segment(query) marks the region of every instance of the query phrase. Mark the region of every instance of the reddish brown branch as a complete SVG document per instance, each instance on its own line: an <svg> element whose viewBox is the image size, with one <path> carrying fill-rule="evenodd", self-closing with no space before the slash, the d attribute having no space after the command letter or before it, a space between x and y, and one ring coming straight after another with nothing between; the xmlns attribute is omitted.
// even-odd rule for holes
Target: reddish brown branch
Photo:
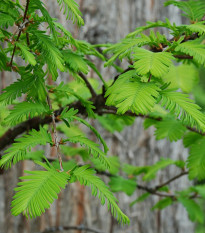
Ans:
<svg viewBox="0 0 205 233"><path fill-rule="evenodd" d="M0 151L4 149L7 145L8 146L13 143L15 138L28 130L34 129L39 130L39 127L42 125L48 124L52 122L52 118L51 116L47 116L43 118L39 117L35 117L24 122L19 124L13 128L6 131L0 138ZM101 95L97 95L95 101L93 105L94 105L96 109L94 110L96 114L102 115L103 114L112 114L117 115L117 108L110 106L106 106L104 97ZM87 114L85 107L81 105L83 104L79 101L68 106L72 108L78 109L79 114L86 116ZM123 115L135 117L150 118L159 121L163 120L162 119L161 117L155 118L151 117L147 115L137 114L130 111L128 111ZM194 128L188 127L186 128L189 129L189 130L200 134L205 137L205 133L203 133ZM65 108L60 108L54 112L55 117L59 116L63 110Z"/></svg>
<svg viewBox="0 0 205 233"><path fill-rule="evenodd" d="M91 94L93 99L95 99L97 95L93 88L87 79L87 77L85 77L85 75L81 72L80 71L79 75L84 81L89 90Z"/></svg>
<svg viewBox="0 0 205 233"><path fill-rule="evenodd" d="M185 55L174 55L175 58L183 59L187 59L192 60L193 58L193 56Z"/></svg>
<svg viewBox="0 0 205 233"><path fill-rule="evenodd" d="M23 30L23 29L25 26L27 22L26 21L27 14L30 1L31 0L27 0L26 3L26 5L23 18L23 24L19 26L19 31L16 41L16 43L19 39ZM15 53L16 49L16 45L15 44L13 50L12 54L11 59L9 66L12 66Z"/></svg>

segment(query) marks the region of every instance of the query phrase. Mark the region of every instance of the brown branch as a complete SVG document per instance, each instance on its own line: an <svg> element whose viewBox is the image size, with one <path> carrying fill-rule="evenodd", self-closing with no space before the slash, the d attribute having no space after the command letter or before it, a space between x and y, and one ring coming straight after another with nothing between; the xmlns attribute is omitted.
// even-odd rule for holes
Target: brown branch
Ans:
<svg viewBox="0 0 205 233"><path fill-rule="evenodd" d="M177 175L165 182L161 184L156 186L154 189L156 190L162 188L162 187L167 185L179 178L183 176L188 174L188 171L185 171L181 172L181 173Z"/></svg>
<svg viewBox="0 0 205 233"><path fill-rule="evenodd" d="M149 77L148 82L152 81L151 80L152 74L150 74Z"/></svg>
<svg viewBox="0 0 205 233"><path fill-rule="evenodd" d="M84 81L86 85L90 91L91 94L93 99L94 99L98 96L97 95L93 88L85 76L81 71L79 74L79 75Z"/></svg>
<svg viewBox="0 0 205 233"><path fill-rule="evenodd" d="M28 130L34 129L39 130L39 127L42 125L48 124L52 122L52 118L51 116L47 116L43 118L39 117L35 117L19 124L13 128L10 129L5 132L0 138L0 151L4 149L7 145L8 146L13 143L15 138ZM94 105L96 109L94 109L95 113L100 115L105 114L112 114L117 115L117 108L110 106L106 106L104 97L101 95L97 95L95 101L93 105ZM85 107L82 105L80 101L78 101L68 106L71 108L78 109L79 114L86 116L87 114ZM130 111L127 111L124 115L128 116L137 117L148 118L160 121L163 119L161 117L155 118L152 117L147 115L139 114L134 113ZM200 134L205 137L205 133L203 133L194 128L188 127L187 125L187 129ZM64 108L60 108L54 112L55 117L56 117L60 115Z"/></svg>
<svg viewBox="0 0 205 233"><path fill-rule="evenodd" d="M187 59L192 60L193 58L193 56L185 55L174 55L175 58L183 59Z"/></svg>
<svg viewBox="0 0 205 233"><path fill-rule="evenodd" d="M27 0L26 3L25 11L24 13L23 20L23 24L19 26L19 32L17 38L15 42L17 42L19 39L23 30L23 29L27 22L26 21L27 14L28 10L28 5L29 7L30 0ZM11 59L9 66L12 66L15 52L16 50L16 46L15 44L13 50L12 54Z"/></svg>
<svg viewBox="0 0 205 233"><path fill-rule="evenodd" d="M174 199L177 197L173 194L167 193L161 192L163 193L159 192L156 192L158 191L154 189L146 186L138 185L137 184L137 188L148 192L149 193L153 195L156 195L162 197L169 197Z"/></svg>
<svg viewBox="0 0 205 233"><path fill-rule="evenodd" d="M49 229L47 229L41 233L53 233L64 230L65 231L75 230L82 231L90 232L95 233L105 233L103 232L98 230L83 226L84 225L79 225L81 226L67 226L53 227Z"/></svg>
<svg viewBox="0 0 205 233"><path fill-rule="evenodd" d="M52 112L51 116L52 118L52 122L54 134L54 146L56 147L57 155L59 162L61 171L63 171L64 170L62 164L62 160L60 151L59 142L58 136L57 132L55 119L55 115L52 109L52 106L51 101L49 95L47 95L47 100L49 107L49 108Z"/></svg>

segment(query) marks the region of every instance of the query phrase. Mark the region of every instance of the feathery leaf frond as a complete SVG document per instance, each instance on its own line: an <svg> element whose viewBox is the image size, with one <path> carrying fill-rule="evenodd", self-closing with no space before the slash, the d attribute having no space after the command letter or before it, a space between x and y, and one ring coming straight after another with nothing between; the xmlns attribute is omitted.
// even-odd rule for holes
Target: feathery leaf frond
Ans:
<svg viewBox="0 0 205 233"><path fill-rule="evenodd" d="M125 57L129 57L130 56L132 52L134 47L138 46L139 47L149 43L151 41L148 36L145 36L141 37L132 39L128 38L123 39L122 41L116 44L112 45L103 51L103 53L111 53L115 54L105 63L105 66L109 66L112 65L115 60L119 57L120 61L121 60Z"/></svg>
<svg viewBox="0 0 205 233"><path fill-rule="evenodd" d="M202 139L198 139L195 143L191 145L190 150L190 154L187 161L187 166L189 169L189 178L192 179L196 178L199 180L203 180L205 177L205 140L203 137Z"/></svg>
<svg viewBox="0 0 205 233"><path fill-rule="evenodd" d="M180 161L175 161L168 158L164 159L166 158L161 158L158 162L151 166L146 167L148 168L145 175L143 176L143 180L146 181L150 180L154 178L155 178L157 172L161 169L163 169L170 165L175 165L181 168L183 168L184 164L184 162L179 160Z"/></svg>
<svg viewBox="0 0 205 233"><path fill-rule="evenodd" d="M188 25L185 27L188 29L193 33L198 33L199 35L200 36L204 34L205 32L205 27L204 22L199 22L194 24Z"/></svg>
<svg viewBox="0 0 205 233"><path fill-rule="evenodd" d="M168 72L174 58L171 53L165 52L161 52L155 53L142 48L135 48L134 51L134 59L136 60L133 66L135 66L134 67L139 75L145 75L149 73L156 77L161 77L167 72Z"/></svg>
<svg viewBox="0 0 205 233"><path fill-rule="evenodd" d="M160 92L161 96L161 105L163 106L173 114L174 114L181 119L184 124L188 124L192 127L196 127L204 131L205 131L205 115L199 110L201 109L197 104L196 105L192 99L189 99L187 94L183 94L179 92L173 91L172 89L168 89Z"/></svg>
<svg viewBox="0 0 205 233"><path fill-rule="evenodd" d="M86 62L83 58L83 57L75 53L70 50L63 50L62 53L63 56L65 61L66 67L73 72L77 72L75 73L81 72L87 74L89 70L88 67L88 66Z"/></svg>
<svg viewBox="0 0 205 233"><path fill-rule="evenodd" d="M101 204L103 205L105 204L105 200L107 200L107 205L108 209L111 209L111 212L113 216L117 218L118 222L122 222L124 224L129 223L129 221L128 217L124 214L122 212L118 206L116 202L117 202L117 200L112 193L100 178L94 175L95 173L94 169L89 168L89 164L81 167L77 168L73 171L73 174L79 182L83 185L90 186L92 191L92 195L97 196L97 194L100 200L101 200Z"/></svg>
<svg viewBox="0 0 205 233"><path fill-rule="evenodd" d="M45 89L45 85L43 77L41 77L41 73L38 69L33 73L35 74L27 73L23 73L21 79L19 79L3 90L4 91L0 96L0 104L3 105L7 105L12 104L14 100L19 97L23 94L27 93L28 100L29 99L31 99L35 101L40 101L44 102L45 98L47 94Z"/></svg>
<svg viewBox="0 0 205 233"><path fill-rule="evenodd" d="M191 56L193 56L193 60L194 60L200 64L203 65L205 65L205 45L200 43L200 40L197 40L193 41L189 41L182 43L175 48L176 53L177 52L181 52L187 54Z"/></svg>
<svg viewBox="0 0 205 233"><path fill-rule="evenodd" d="M30 63L30 64L34 66L36 65L36 61L34 55L30 52L28 47L25 45L19 42L17 42L16 45L19 49L20 47L20 49L25 60L26 61Z"/></svg>
<svg viewBox="0 0 205 233"><path fill-rule="evenodd" d="M163 81L164 79L166 83L170 83L169 88L180 88L183 92L190 93L195 85L196 85L199 79L199 73L197 69L193 65L181 64L183 65L175 66L171 67L170 71L165 75L163 77Z"/></svg>
<svg viewBox="0 0 205 233"><path fill-rule="evenodd" d="M76 116L77 111L73 111L75 110L72 108L68 110L68 108L65 108L61 114L60 118L68 120L69 122L75 120L76 120L85 125L90 129L91 129L96 136L100 141L104 147L104 152L107 153L108 149L108 148L104 140L101 136L99 132L91 125L86 121L81 118Z"/></svg>
<svg viewBox="0 0 205 233"><path fill-rule="evenodd" d="M30 175L26 176L20 177L21 180L25 180L23 182L19 182L18 185L19 187L15 188L16 193L13 198L14 198L11 204L12 208L11 211L14 216L16 216L22 213L27 217L34 218L40 215L45 212L45 209L48 209L54 200L58 198L58 194L61 190L61 188L65 188L68 178L69 180L69 175L65 172L60 172L56 171L53 167L50 167L40 162L35 162L40 165L46 169L46 171L24 171Z"/></svg>
<svg viewBox="0 0 205 233"><path fill-rule="evenodd" d="M88 148L89 149L89 153L93 155L94 158L99 159L108 169L110 166L110 164L108 159L107 158L105 153L99 148L99 144L96 143L81 135L77 136L75 136L68 138L65 140L63 141L68 141L72 143L80 143L81 146L84 146Z"/></svg>
<svg viewBox="0 0 205 233"><path fill-rule="evenodd" d="M183 15L189 18L193 21L201 20L204 15L205 9L205 4L204 0L199 0L193 1L195 0L184 1L180 1L170 0L164 3L165 6L171 5L171 4L178 7L180 9L186 13Z"/></svg>
<svg viewBox="0 0 205 233"><path fill-rule="evenodd" d="M1 167L5 167L7 170L10 166L11 168L11 163L14 164L15 164L26 157L26 153L32 148L30 147L34 147L37 145L46 145L46 143L48 143L52 144L52 140L51 136L45 129L41 127L39 131L37 131L33 129L29 134L17 139L15 139L15 143L9 148L4 152L7 153L3 155L1 160L0 161L0 165Z"/></svg>
<svg viewBox="0 0 205 233"><path fill-rule="evenodd" d="M182 125L182 123L181 122L176 120L173 118L168 117L159 122L156 122L155 125L156 129L155 134L157 140L163 139L164 138L168 138L172 143L172 141L176 141L180 139L181 139L184 134L186 130L186 127Z"/></svg>
<svg viewBox="0 0 205 233"><path fill-rule="evenodd" d="M11 15L3 13L1 13L0 16L0 27L4 28L4 27L8 28L8 27L13 25L15 21L15 20Z"/></svg>
<svg viewBox="0 0 205 233"><path fill-rule="evenodd" d="M49 107L43 104L43 103L22 102L20 103L15 105L13 110L10 110L10 113L5 120L7 124L11 125L15 125L29 118L29 117L31 118L37 115L43 115L50 112Z"/></svg>
<svg viewBox="0 0 205 233"><path fill-rule="evenodd" d="M156 102L156 98L158 97L159 93L158 91L161 90L153 83L148 83L142 82L137 78L132 78L133 76L133 71L130 71L128 75L128 72L127 72L119 77L114 84L110 87L108 89L105 96L108 97L106 101L107 106L108 105L113 105L117 107L118 108L117 112L120 114L124 114L126 111L130 110L136 114L140 113L142 114L146 114L151 111Z"/></svg>
<svg viewBox="0 0 205 233"><path fill-rule="evenodd" d="M176 198L178 199L178 201L185 207L188 213L190 220L200 222L198 223L203 223L204 221L204 213L199 205L193 200L186 197L180 196Z"/></svg>
<svg viewBox="0 0 205 233"><path fill-rule="evenodd" d="M41 57L42 61L46 63L48 66L49 71L52 75L53 79L56 79L58 75L57 71L57 67L60 71L64 71L65 70L63 57L60 51L53 42L49 36L45 34L45 32L37 30L34 30L30 29L29 31L32 35L31 39L32 38L34 40L35 46L40 53L39 57Z"/></svg>
<svg viewBox="0 0 205 233"><path fill-rule="evenodd" d="M79 7L77 3L73 0L57 0L57 1L60 6L62 11L63 6L64 8L63 14L66 14L66 18L72 20L74 24L77 21L78 26L84 25L84 22L81 16L82 14L79 9Z"/></svg>

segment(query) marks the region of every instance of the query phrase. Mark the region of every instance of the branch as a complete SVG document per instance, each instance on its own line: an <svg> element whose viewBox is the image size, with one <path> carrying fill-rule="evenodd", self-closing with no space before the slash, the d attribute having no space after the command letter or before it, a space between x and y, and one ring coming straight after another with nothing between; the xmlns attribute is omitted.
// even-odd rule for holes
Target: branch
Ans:
<svg viewBox="0 0 205 233"><path fill-rule="evenodd" d="M161 184L156 186L154 189L156 190L162 188L162 187L167 185L179 178L183 176L188 174L188 171L185 171L181 172L181 173L177 175L165 182Z"/></svg>
<svg viewBox="0 0 205 233"><path fill-rule="evenodd" d="M53 111L52 110L52 106L51 101L49 95L47 95L47 100L49 107L49 108L52 112L51 117L52 117L52 121L54 133L54 141L57 153L57 155L59 162L61 171L64 171L62 164L62 160L60 151L59 142L57 131L56 127L55 116Z"/></svg>
<svg viewBox="0 0 205 233"><path fill-rule="evenodd" d="M4 149L5 149L5 147L10 145L13 143L15 138L28 130L35 129L35 130L39 130L40 126L51 123L52 122L52 118L51 116L47 116L43 118L39 117L35 117L28 120L19 124L13 128L10 129L5 132L0 138L0 151ZM101 115L106 114L111 114L118 115L117 113L117 109L116 107L108 106L105 105L105 100L103 96L101 95L97 95L95 101L93 105L95 106L94 112L97 114ZM69 109L70 108L78 109L79 114L86 116L87 114L85 107L82 105L80 101L78 101L74 103L69 105ZM127 111L124 115L128 116L137 117L148 118L153 119L159 121L163 120L162 119L161 117L156 118L146 115L140 114L136 114L130 111ZM190 128L192 127L187 126L187 129L191 131L195 132L205 137L205 133L203 133L195 128ZM65 108L59 108L58 110L54 111L54 113L55 117L59 116L63 110ZM55 118L56 122L59 120Z"/></svg>
<svg viewBox="0 0 205 233"><path fill-rule="evenodd" d="M97 95L94 90L93 88L85 76L81 71L79 74L79 75L84 81L86 84L86 85L90 91L91 94L93 99L94 99L98 96Z"/></svg>
<svg viewBox="0 0 205 233"><path fill-rule="evenodd" d="M156 195L162 197L169 197L175 200L176 200L176 196L173 194L161 192L157 192L157 190L155 190L155 189L140 185L137 185L137 188L148 192L149 193L153 195Z"/></svg>
<svg viewBox="0 0 205 233"><path fill-rule="evenodd" d="M104 232L94 229L86 227L82 225L78 226L64 226L54 227L47 229L41 233L54 233L60 231L64 231L62 230L66 231L73 230L83 231L95 233L104 233Z"/></svg>
<svg viewBox="0 0 205 233"><path fill-rule="evenodd" d="M30 0L27 0L26 3L25 11L24 13L23 20L23 24L19 26L19 32L17 37L16 42L18 41L20 37L24 27L26 24L27 23L28 23L26 20L28 9L28 5L29 7ZM14 56L16 49L16 44L13 49L11 60L9 64L9 66L13 67L12 66L12 62L13 63Z"/></svg>
<svg viewBox="0 0 205 233"><path fill-rule="evenodd" d="M174 55L175 58L183 59L187 59L192 60L193 58L193 56L185 55Z"/></svg>

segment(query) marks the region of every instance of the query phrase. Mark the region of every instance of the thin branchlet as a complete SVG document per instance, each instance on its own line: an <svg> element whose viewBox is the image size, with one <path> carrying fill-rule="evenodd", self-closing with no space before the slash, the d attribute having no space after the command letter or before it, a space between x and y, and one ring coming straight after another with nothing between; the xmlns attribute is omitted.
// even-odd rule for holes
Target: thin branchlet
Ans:
<svg viewBox="0 0 205 233"><path fill-rule="evenodd" d="M25 26L28 22L27 17L28 9L30 1L31 0L27 0L26 3L26 5L23 18L23 22L19 27L18 29L19 31L17 38L15 42L18 42L22 32ZM11 60L9 64L9 66L13 67L12 66L14 57L16 49L16 45L14 45L13 51L12 53Z"/></svg>
<svg viewBox="0 0 205 233"><path fill-rule="evenodd" d="M51 115L53 128L54 136L54 146L56 147L57 155L59 162L61 171L64 171L62 163L61 153L60 152L59 142L56 126L55 117L54 113L52 109L52 106L51 101L49 95L47 95L47 100L49 107L49 108L52 112Z"/></svg>

